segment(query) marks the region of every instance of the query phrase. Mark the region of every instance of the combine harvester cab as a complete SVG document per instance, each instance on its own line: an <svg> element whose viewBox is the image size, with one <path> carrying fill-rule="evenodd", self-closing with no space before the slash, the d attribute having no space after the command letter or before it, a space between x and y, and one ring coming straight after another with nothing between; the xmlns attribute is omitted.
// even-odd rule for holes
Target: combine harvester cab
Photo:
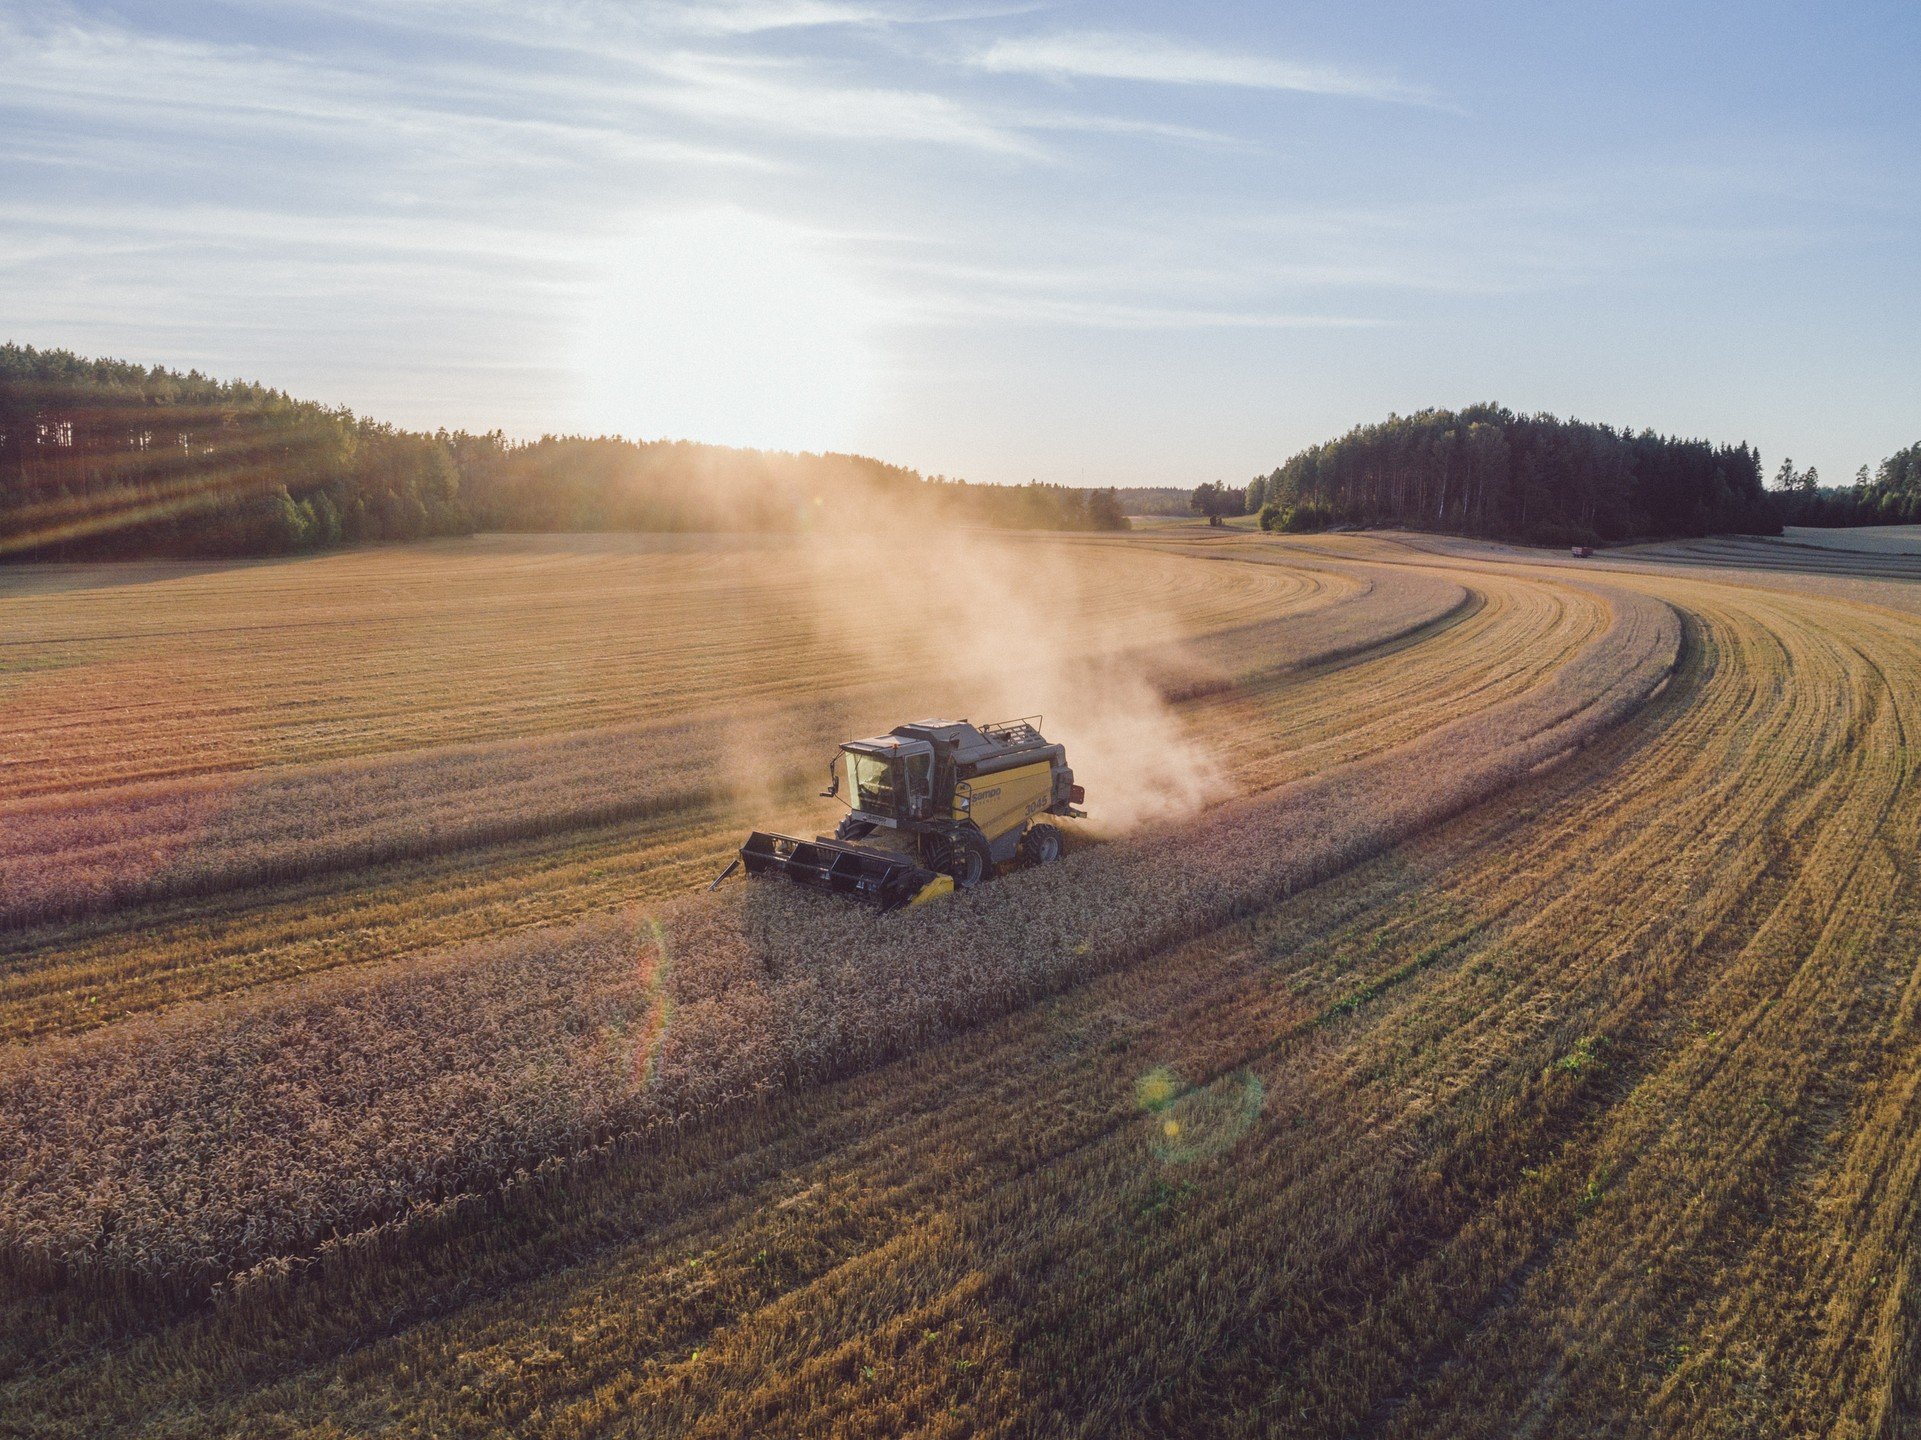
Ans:
<svg viewBox="0 0 1921 1440"><path fill-rule="evenodd" d="M844 743L831 766L827 798L845 793L852 812L842 819L835 835L806 839L755 831L713 886L743 865L750 877L774 876L890 910L980 884L1016 858L1031 864L1050 863L1064 852L1063 832L1047 817L1081 817L1084 793L1066 762L1064 747L1042 737L1039 717L978 726L966 721L924 721L897 727L886 735Z"/></svg>

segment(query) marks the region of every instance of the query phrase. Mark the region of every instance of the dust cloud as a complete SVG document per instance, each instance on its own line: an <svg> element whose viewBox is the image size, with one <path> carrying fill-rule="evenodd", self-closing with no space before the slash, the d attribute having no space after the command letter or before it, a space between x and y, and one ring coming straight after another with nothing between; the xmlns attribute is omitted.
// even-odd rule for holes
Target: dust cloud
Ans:
<svg viewBox="0 0 1921 1440"><path fill-rule="evenodd" d="M1110 833L1191 813L1229 793L1229 783L1209 747L1184 724L1164 694L1171 674L1192 681L1200 661L1184 653L1184 635L1156 582L1181 562L1130 554L1090 537L962 529L875 497L801 540L802 564L811 581L810 617L822 639L887 675L890 712L859 716L857 734L871 734L920 718L965 718L978 723L1039 715L1048 740L1064 743L1094 829Z"/></svg>

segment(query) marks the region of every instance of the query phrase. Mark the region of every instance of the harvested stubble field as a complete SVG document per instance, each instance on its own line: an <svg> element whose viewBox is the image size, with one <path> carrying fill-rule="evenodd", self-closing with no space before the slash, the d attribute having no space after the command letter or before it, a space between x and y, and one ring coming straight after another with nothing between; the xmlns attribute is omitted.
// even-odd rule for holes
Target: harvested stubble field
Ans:
<svg viewBox="0 0 1921 1440"><path fill-rule="evenodd" d="M1205 760L1055 866L928 909L874 919L783 889L697 890L745 821L818 816L803 798L834 738L922 709L1023 709L988 650L947 659L821 613L834 570L803 554L633 542L494 542L249 569L9 572L5 721L27 762L8 772L0 996L12 1049L0 1062L0 1428L28 1434L1489 1434L1916 1434L1921 1352L1921 1037L1917 587L1876 556L1823 551L1811 566L1648 550L1579 564L1451 542L1350 536L1288 541L1175 526L1121 541L1007 544L986 567L1023 576L1051 635L1013 659L1052 706L1096 808L1172 742Z"/></svg>

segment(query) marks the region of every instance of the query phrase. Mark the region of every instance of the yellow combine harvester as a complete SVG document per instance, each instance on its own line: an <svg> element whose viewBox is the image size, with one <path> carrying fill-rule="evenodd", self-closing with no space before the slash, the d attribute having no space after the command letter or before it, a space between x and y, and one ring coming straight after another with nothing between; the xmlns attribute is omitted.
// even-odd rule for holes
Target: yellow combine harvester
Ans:
<svg viewBox="0 0 1921 1440"><path fill-rule="evenodd" d="M1038 730L1039 716L977 727L966 721L923 721L897 727L887 735L844 743L830 767L829 798L845 790L852 812L841 820L834 835L808 840L754 831L714 886L743 864L750 876L774 875L892 909L979 884L1016 857L1034 864L1051 862L1063 852L1062 830L1040 817L1082 817L1083 788L1075 784L1062 745L1048 743Z"/></svg>

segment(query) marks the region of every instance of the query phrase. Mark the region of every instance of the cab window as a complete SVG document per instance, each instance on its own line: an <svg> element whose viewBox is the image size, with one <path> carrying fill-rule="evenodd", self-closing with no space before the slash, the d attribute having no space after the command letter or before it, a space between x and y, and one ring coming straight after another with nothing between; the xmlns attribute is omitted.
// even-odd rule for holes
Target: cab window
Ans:
<svg viewBox="0 0 1921 1440"><path fill-rule="evenodd" d="M917 816L926 814L932 788L933 758L931 754L910 754L905 758L910 813Z"/></svg>
<svg viewBox="0 0 1921 1440"><path fill-rule="evenodd" d="M893 762L887 757L849 751L847 755L847 770L854 808L876 814L891 815L896 811L896 800Z"/></svg>

